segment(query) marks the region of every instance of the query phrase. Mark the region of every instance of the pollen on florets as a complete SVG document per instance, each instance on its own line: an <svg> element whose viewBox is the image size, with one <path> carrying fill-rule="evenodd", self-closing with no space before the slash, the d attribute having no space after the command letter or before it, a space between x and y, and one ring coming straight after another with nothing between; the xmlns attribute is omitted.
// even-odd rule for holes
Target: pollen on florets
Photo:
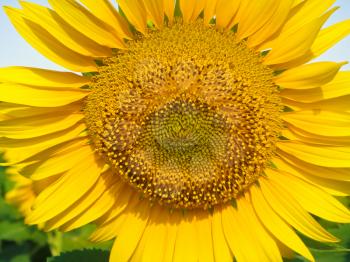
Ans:
<svg viewBox="0 0 350 262"><path fill-rule="evenodd" d="M273 79L273 71L262 64L260 55L249 49L243 41L238 42L233 32L219 32L213 28L205 27L199 22L188 24L177 22L172 27L150 32L149 34L129 43L127 51L120 51L113 57L104 59L97 76L93 78L92 91L84 107L89 134L96 149L114 169L117 174L121 176L150 200L176 208L209 208L217 204L226 202L236 197L257 180L274 153L276 143L281 127L280 113L281 105Z"/></svg>

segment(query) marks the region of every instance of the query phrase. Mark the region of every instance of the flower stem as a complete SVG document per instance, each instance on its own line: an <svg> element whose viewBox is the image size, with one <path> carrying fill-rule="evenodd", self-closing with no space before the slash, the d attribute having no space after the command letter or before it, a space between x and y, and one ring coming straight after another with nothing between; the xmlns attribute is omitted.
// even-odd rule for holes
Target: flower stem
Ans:
<svg viewBox="0 0 350 262"><path fill-rule="evenodd" d="M61 253L62 249L62 233L58 231L51 231L53 232L48 232L47 237L48 235L48 242L49 246L52 256L57 256Z"/></svg>

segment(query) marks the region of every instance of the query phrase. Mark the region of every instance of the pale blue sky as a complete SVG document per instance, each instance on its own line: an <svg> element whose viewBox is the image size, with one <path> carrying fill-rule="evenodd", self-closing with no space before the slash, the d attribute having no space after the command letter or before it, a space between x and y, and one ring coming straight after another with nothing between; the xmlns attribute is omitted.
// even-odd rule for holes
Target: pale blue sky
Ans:
<svg viewBox="0 0 350 262"><path fill-rule="evenodd" d="M2 8L0 11L0 34L1 38L0 43L0 67L15 65L32 66L60 70L64 70L64 69L48 60L36 51L19 36L8 20ZM350 36L348 38L342 41L331 50L327 52L320 58L317 60L346 61L350 61ZM327 23L327 25L350 18L350 0L337 0L336 5L341 7L332 17ZM8 5L13 6L18 6L17 0L0 0L0 6ZM47 0L30 0L32 2L44 5L47 5ZM343 69L350 69L350 65L346 65Z"/></svg>

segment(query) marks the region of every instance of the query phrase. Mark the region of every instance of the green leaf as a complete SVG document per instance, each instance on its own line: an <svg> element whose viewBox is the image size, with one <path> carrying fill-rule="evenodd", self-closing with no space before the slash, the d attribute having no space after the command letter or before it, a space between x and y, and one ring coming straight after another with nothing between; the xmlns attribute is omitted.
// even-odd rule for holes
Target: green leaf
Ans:
<svg viewBox="0 0 350 262"><path fill-rule="evenodd" d="M337 224L337 227L329 228L328 227L328 231L334 235L342 241L339 244L346 249L350 249L350 224Z"/></svg>
<svg viewBox="0 0 350 262"><path fill-rule="evenodd" d="M31 262L30 256L27 254L20 254L22 255L18 255L14 257L9 261L11 262Z"/></svg>
<svg viewBox="0 0 350 262"><path fill-rule="evenodd" d="M350 197L348 196L346 197L338 197L336 198L346 206L350 208Z"/></svg>
<svg viewBox="0 0 350 262"><path fill-rule="evenodd" d="M82 74L83 76L92 77L98 74L95 72L83 72Z"/></svg>
<svg viewBox="0 0 350 262"><path fill-rule="evenodd" d="M31 260L31 254L35 252L33 252L33 247L34 249L33 243L28 242L22 243L24 244L17 245L13 242L11 242L3 241L1 246L0 257L0 262L30 262Z"/></svg>
<svg viewBox="0 0 350 262"><path fill-rule="evenodd" d="M17 222L2 221L1 223L0 221L0 240L9 240L14 241L18 243L22 242L29 238L30 238L30 233L29 233L27 228L23 223Z"/></svg>
<svg viewBox="0 0 350 262"><path fill-rule="evenodd" d="M182 15L181 9L180 6L180 0L177 0L175 6L175 14L174 12L175 17L181 17Z"/></svg>
<svg viewBox="0 0 350 262"><path fill-rule="evenodd" d="M7 220L17 220L21 218L21 216L15 207L8 204L7 204L5 200L0 196L0 221Z"/></svg>
<svg viewBox="0 0 350 262"><path fill-rule="evenodd" d="M94 230L95 230L96 226L92 225L88 225L83 227L63 234L62 237L62 251L69 251L77 249L90 248L94 248L107 250L111 249L113 242L114 241L110 241L99 243L94 243L88 240L89 237Z"/></svg>
<svg viewBox="0 0 350 262"><path fill-rule="evenodd" d="M345 251L345 252L334 250L336 251L330 250L311 250L317 262L345 262L349 261L350 256L350 253Z"/></svg>
<svg viewBox="0 0 350 262"><path fill-rule="evenodd" d="M108 262L109 258L109 253L110 252L102 250L93 249L89 250L78 250L61 254L60 256L52 257L48 258L46 262L75 262L79 261L84 262L82 261L97 262Z"/></svg>
<svg viewBox="0 0 350 262"><path fill-rule="evenodd" d="M1 221L0 224L0 240L15 241L13 242L20 243L30 240L40 245L44 245L46 242L46 238L45 234L39 231L34 227L25 225L23 222L19 222Z"/></svg>
<svg viewBox="0 0 350 262"><path fill-rule="evenodd" d="M4 197L5 193L6 192L13 187L13 182L8 180L5 171L6 171L6 167L0 167L0 196ZM0 162L4 162L4 161L1 154L0 157Z"/></svg>

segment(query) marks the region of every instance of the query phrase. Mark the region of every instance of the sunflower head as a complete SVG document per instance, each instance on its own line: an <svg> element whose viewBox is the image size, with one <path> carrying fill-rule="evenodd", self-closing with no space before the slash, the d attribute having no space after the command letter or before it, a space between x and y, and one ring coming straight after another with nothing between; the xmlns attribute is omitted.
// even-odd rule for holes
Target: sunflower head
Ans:
<svg viewBox="0 0 350 262"><path fill-rule="evenodd" d="M218 32L215 28L206 26L201 20L188 24L178 21L161 31L150 30L147 34L128 44L127 51L119 51L115 57L102 60L103 65L93 80L92 93L87 99L84 111L87 121L88 131L98 151L111 165L115 171L151 200L170 205L174 208L208 208L235 198L261 175L267 163L272 157L281 127L280 111L282 106L273 77L273 71L262 63L262 56L248 48L245 41L239 41L233 32Z"/></svg>
<svg viewBox="0 0 350 262"><path fill-rule="evenodd" d="M28 224L42 224L45 230L61 229L65 232L94 221L99 226L91 237L92 241L103 241L117 237L111 253L111 261L233 261L280 261L294 251L313 261L313 256L292 228L313 239L322 242L337 242L336 238L323 229L310 213L330 221L350 223L350 212L333 196L346 196L350 194L349 72L338 72L345 63L323 62L310 62L350 32L350 20L322 29L324 24L336 8L330 9L334 1L304 0L241 0L237 1L215 0L119 0L117 9L107 0L49 0L51 8L21 1L22 9L6 8L7 13L17 30L31 45L48 58L74 72L90 72L84 75L23 67L0 68L1 105L0 144L10 165L31 180L27 184L35 189L25 218Z"/></svg>

